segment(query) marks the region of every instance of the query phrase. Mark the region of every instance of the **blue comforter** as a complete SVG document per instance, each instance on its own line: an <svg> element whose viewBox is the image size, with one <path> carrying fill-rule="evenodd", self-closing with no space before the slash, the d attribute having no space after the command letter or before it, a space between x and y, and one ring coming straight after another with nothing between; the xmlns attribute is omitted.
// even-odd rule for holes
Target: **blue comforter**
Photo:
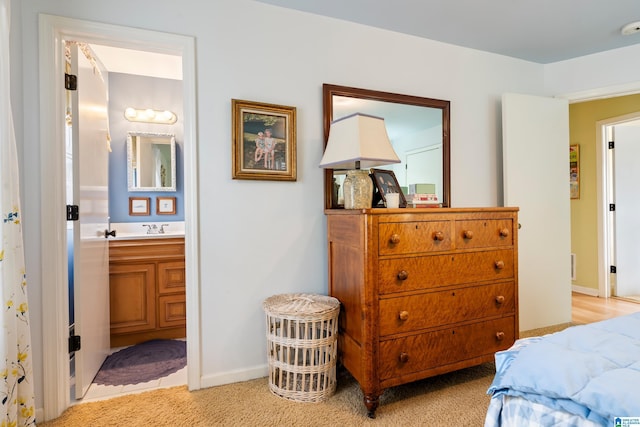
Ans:
<svg viewBox="0 0 640 427"><path fill-rule="evenodd" d="M496 353L496 375L488 393L496 397L503 395L519 396L555 409L578 415L602 425L612 425L613 417L640 417L640 312L591 324L572 327L557 333L535 338L526 343L516 343L511 349Z"/></svg>

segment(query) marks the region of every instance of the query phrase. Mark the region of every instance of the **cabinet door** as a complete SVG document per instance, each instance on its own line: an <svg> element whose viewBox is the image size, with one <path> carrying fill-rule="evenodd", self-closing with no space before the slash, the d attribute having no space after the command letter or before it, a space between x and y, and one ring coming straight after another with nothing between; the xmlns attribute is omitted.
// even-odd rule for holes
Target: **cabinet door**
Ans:
<svg viewBox="0 0 640 427"><path fill-rule="evenodd" d="M111 333L116 334L151 330L156 328L156 318L155 263L122 264L113 262L110 267L110 307Z"/></svg>
<svg viewBox="0 0 640 427"><path fill-rule="evenodd" d="M163 294L175 293L179 292L184 294L185 290L185 262L183 261L159 262L158 265L158 293L162 295Z"/></svg>

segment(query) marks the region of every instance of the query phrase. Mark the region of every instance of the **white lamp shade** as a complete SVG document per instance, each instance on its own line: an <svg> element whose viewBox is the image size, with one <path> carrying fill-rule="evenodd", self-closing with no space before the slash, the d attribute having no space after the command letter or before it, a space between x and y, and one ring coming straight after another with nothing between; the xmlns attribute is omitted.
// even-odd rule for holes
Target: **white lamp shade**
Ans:
<svg viewBox="0 0 640 427"><path fill-rule="evenodd" d="M356 113L336 120L331 123L328 142L319 167L338 169L356 169L356 162L360 161L360 169L367 169L378 166L394 163L401 163L390 142L383 119L381 118L360 113Z"/></svg>

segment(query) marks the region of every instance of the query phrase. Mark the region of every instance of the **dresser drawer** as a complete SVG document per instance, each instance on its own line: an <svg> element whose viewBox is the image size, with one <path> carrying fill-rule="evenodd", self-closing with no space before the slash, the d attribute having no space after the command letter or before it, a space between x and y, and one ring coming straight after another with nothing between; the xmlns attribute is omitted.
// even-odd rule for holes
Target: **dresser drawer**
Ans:
<svg viewBox="0 0 640 427"><path fill-rule="evenodd" d="M497 219L493 220L471 220L455 221L455 241L456 249L491 247L509 246L513 245L513 223L512 219Z"/></svg>
<svg viewBox="0 0 640 427"><path fill-rule="evenodd" d="M379 302L380 336L384 336L427 328L453 324L459 322L490 317L509 315L515 313L515 282L498 283L452 290L433 292L423 294L383 299Z"/></svg>
<svg viewBox="0 0 640 427"><path fill-rule="evenodd" d="M379 240L379 255L390 255L440 251L449 251L452 247L452 221L418 221L416 222L382 223L379 226L378 242Z"/></svg>
<svg viewBox="0 0 640 427"><path fill-rule="evenodd" d="M465 253L389 259L379 261L378 277L379 293L382 294L432 288L444 286L485 281L493 281L514 278L514 253L512 249L472 252Z"/></svg>
<svg viewBox="0 0 640 427"><path fill-rule="evenodd" d="M515 317L508 317L464 326L456 327L380 342L379 376L381 380L392 378L447 365L504 350L514 343L515 335Z"/></svg>

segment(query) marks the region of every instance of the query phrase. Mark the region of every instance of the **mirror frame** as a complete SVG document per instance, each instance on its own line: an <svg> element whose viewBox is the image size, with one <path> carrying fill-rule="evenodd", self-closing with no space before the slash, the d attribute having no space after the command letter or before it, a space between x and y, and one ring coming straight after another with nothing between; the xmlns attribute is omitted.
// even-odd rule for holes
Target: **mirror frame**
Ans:
<svg viewBox="0 0 640 427"><path fill-rule="evenodd" d="M443 179L442 200L442 207L450 207L450 101L372 90L329 84L324 83L323 88L324 138L323 153L328 141L330 126L333 119L333 105L332 100L334 96L340 96L419 106L441 109L443 118L442 129L442 151L443 155L442 164ZM342 206L333 206L332 199L333 177L334 169L325 169L324 188L325 209L331 209L342 208Z"/></svg>
<svg viewBox="0 0 640 427"><path fill-rule="evenodd" d="M127 133L127 172L128 192L173 192L177 191L177 179L176 174L177 170L176 163L176 143L174 134L139 132L131 131ZM171 182L170 186L160 187L149 187L135 186L133 172L132 160L133 156L132 147L132 137L143 137L156 138L160 137L168 139L171 147Z"/></svg>

